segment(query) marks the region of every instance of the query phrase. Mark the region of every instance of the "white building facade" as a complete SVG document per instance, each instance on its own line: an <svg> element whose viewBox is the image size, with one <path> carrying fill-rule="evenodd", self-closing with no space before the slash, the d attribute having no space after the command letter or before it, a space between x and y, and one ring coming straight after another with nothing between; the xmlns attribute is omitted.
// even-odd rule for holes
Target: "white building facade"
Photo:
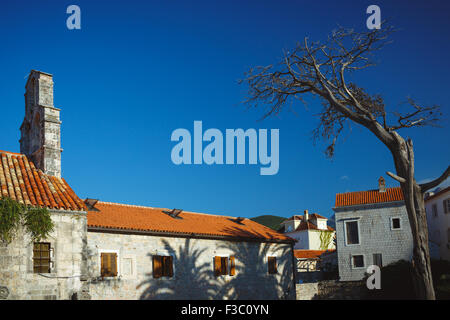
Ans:
<svg viewBox="0 0 450 320"><path fill-rule="evenodd" d="M429 193L425 199L425 204L427 215L427 221L429 233L429 240L433 246L437 246L434 258L450 261L450 187L447 187L434 193Z"/></svg>

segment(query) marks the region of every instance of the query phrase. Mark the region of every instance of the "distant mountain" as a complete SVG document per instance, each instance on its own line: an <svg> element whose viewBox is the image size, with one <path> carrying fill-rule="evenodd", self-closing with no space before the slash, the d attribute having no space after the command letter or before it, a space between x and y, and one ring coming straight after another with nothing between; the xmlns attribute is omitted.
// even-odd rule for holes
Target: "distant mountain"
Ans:
<svg viewBox="0 0 450 320"><path fill-rule="evenodd" d="M287 219L283 217L271 215L262 215L257 217L251 218L251 220L277 231L281 226L280 223Z"/></svg>

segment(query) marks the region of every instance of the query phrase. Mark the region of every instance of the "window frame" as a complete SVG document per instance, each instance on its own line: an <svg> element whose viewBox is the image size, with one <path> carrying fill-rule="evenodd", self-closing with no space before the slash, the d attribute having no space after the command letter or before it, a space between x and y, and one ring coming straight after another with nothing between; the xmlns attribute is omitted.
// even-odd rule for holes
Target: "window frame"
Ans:
<svg viewBox="0 0 450 320"><path fill-rule="evenodd" d="M227 276L231 277L236 275L236 256L233 254L217 254L215 253L213 257L213 272L215 277L220 277ZM221 269L223 268L222 265L222 260L226 258L226 271L222 270L221 271L220 273L216 273L216 257L220 257L221 259Z"/></svg>
<svg viewBox="0 0 450 320"><path fill-rule="evenodd" d="M390 228L392 231L396 231L401 230L403 229L403 225L402 218L397 216L395 217L390 217ZM400 227L398 228L394 228L394 219L398 219L399 221L399 223Z"/></svg>
<svg viewBox="0 0 450 320"><path fill-rule="evenodd" d="M168 279L166 280L173 279L175 276L175 264L174 255L172 254L160 252L155 252L157 253L152 254L152 275L154 279ZM154 258L157 257L163 258L161 260L161 270L162 268L161 276L155 277L155 273ZM164 267L166 258L170 258L171 262L171 275L165 273L166 269Z"/></svg>
<svg viewBox="0 0 450 320"><path fill-rule="evenodd" d="M356 246L361 245L361 241L360 226L359 219L349 219L344 221L344 227L345 245L348 246ZM354 243L352 244L348 243L347 227L347 223L351 223L349 222L355 222L357 223L358 239L358 243Z"/></svg>
<svg viewBox="0 0 450 320"><path fill-rule="evenodd" d="M350 260L351 266L351 268L354 269L358 270L359 269L365 269L365 265L366 261L365 256L364 254L352 254L351 257L351 262ZM354 266L354 257L356 257L357 256L361 256L363 260L362 259L363 265L360 267L358 267Z"/></svg>
<svg viewBox="0 0 450 320"><path fill-rule="evenodd" d="M101 278L111 279L120 278L121 276L121 268L120 270L121 264L118 262L122 261L120 259L119 250L99 249L98 252L98 257L99 273ZM101 257L102 253L108 254L113 253L117 254L116 255L116 266L117 272L116 276L102 276L102 264Z"/></svg>
<svg viewBox="0 0 450 320"><path fill-rule="evenodd" d="M443 210L444 214L449 214L450 212L450 198L445 198L447 199L444 199L442 203L443 203Z"/></svg>
<svg viewBox="0 0 450 320"><path fill-rule="evenodd" d="M270 255L266 255L267 273L269 275L275 275L279 273L278 268L278 259L277 255L269 254ZM269 262L270 258L274 258L275 260L275 272L269 272L271 271Z"/></svg>
<svg viewBox="0 0 450 320"><path fill-rule="evenodd" d="M372 256L373 261L373 265L376 265L381 268L383 267L383 264L382 253L373 253ZM377 255L381 256L380 257L380 259L381 265L376 264L375 257Z"/></svg>
<svg viewBox="0 0 450 320"><path fill-rule="evenodd" d="M54 266L54 253L53 255L54 249L51 242L33 242L32 251L32 273L35 274L49 274L53 272ZM42 258L41 255L39 257L35 257L35 245L39 245L48 245L49 249L48 249L48 258ZM42 269L38 269L41 271L36 272L35 269L36 267L41 268L46 265L39 264L41 265L35 266L35 261L37 260L41 261L44 260L48 260L48 272L43 272ZM46 252L47 252L47 251L39 250L39 253Z"/></svg>

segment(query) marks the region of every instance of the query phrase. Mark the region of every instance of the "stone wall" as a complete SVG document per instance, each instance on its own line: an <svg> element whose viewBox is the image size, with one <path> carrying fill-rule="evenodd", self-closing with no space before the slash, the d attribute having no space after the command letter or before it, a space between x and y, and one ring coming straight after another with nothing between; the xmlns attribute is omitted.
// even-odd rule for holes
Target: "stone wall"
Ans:
<svg viewBox="0 0 450 320"><path fill-rule="evenodd" d="M89 231L87 254L89 258L89 268L90 272L89 291L93 299L282 299L295 299L295 286L293 280L293 257L291 245L287 244L224 241L220 240L164 237L146 235L93 232ZM170 278L162 278L154 279L152 272L152 257L154 255L172 255L174 263L174 276ZM100 256L101 252L116 252L118 257L118 276L113 278L100 278ZM234 255L236 263L236 275L215 277L213 269L213 256L225 256ZM267 255L277 255L278 267L278 274L268 274Z"/></svg>
<svg viewBox="0 0 450 320"><path fill-rule="evenodd" d="M318 282L314 282L312 283L308 283L296 284L296 294L297 300L312 300L317 296L318 292Z"/></svg>
<svg viewBox="0 0 450 320"><path fill-rule="evenodd" d="M393 203L361 206L357 206L350 208L343 208L335 209L336 213L336 224L337 250L340 281L357 281L363 278L368 266L374 264L373 258L373 254L382 254L382 264L386 265L399 260L410 260L412 256L413 244L412 235L406 210L403 202ZM360 244L354 245L347 245L344 225L346 221L354 219L358 220ZM360 268L354 268L352 264L352 255L364 255L364 267ZM401 217L401 230L395 230L391 228L391 218Z"/></svg>
<svg viewBox="0 0 450 320"><path fill-rule="evenodd" d="M65 212L57 210L51 212L55 228L48 239L41 240L44 242L49 242L52 249L52 259L53 265L50 273L41 274L33 273L33 244L28 234L20 229L13 242L7 245L0 243L0 298L5 299L71 299L74 293L82 293L82 283L79 276L86 273L86 265L83 259L83 249L86 243L86 213Z"/></svg>
<svg viewBox="0 0 450 320"><path fill-rule="evenodd" d="M332 280L325 281L321 281L314 283L297 284L296 286L297 300L360 300L365 298L367 292L364 283L360 281L354 281L344 282Z"/></svg>

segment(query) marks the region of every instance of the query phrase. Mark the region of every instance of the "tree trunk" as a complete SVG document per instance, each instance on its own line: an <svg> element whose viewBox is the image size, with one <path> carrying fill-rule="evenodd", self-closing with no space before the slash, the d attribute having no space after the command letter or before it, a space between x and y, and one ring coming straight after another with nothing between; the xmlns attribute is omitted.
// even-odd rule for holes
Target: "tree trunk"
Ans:
<svg viewBox="0 0 450 320"><path fill-rule="evenodd" d="M414 154L411 140L406 141L398 135L395 136L397 142L395 147L390 149L393 155L397 173L398 176L403 178L407 181L401 183L401 187L404 197L405 204L411 228L413 238L412 277L416 298L420 299L435 300L435 295L432 278L428 239L428 231L426 215L423 194L421 188L414 179Z"/></svg>
<svg viewBox="0 0 450 320"><path fill-rule="evenodd" d="M412 231L414 247L413 248L413 257L412 261L413 267L412 276L416 297L420 299L435 300L435 295L432 278L428 239L428 230L423 195L419 186L414 180L413 185L413 192L411 194L409 189L404 186L408 183L402 184L402 190L405 198L405 202ZM414 203L414 207L411 207L410 203ZM411 219L413 215L415 218Z"/></svg>

